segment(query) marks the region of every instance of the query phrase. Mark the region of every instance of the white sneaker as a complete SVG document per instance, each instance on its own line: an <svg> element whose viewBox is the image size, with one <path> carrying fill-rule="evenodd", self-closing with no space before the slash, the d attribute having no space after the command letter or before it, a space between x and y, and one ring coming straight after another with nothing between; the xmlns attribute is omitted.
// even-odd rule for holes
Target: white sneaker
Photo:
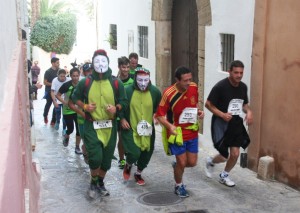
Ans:
<svg viewBox="0 0 300 213"><path fill-rule="evenodd" d="M230 179L228 175L227 176L222 178L220 173L220 177L219 182L229 187L231 187L235 186L235 183Z"/></svg>
<svg viewBox="0 0 300 213"><path fill-rule="evenodd" d="M212 176L213 169L214 165L210 162L212 162L212 158L211 157L207 157L206 159L205 166L205 173L208 178L211 178Z"/></svg>

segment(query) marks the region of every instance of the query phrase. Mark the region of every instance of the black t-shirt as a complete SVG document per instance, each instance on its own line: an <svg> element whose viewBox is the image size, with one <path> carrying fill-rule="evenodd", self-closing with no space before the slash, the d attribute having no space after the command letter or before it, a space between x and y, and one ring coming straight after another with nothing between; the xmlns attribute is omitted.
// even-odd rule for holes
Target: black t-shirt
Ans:
<svg viewBox="0 0 300 213"><path fill-rule="evenodd" d="M217 83L212 89L207 99L208 100L217 108L221 111L225 113L227 112L229 103L233 99L241 99L244 101L243 104L248 104L248 102L247 87L245 83L241 82L240 82L238 87L235 87L231 85L228 78L225 78Z"/></svg>
<svg viewBox="0 0 300 213"><path fill-rule="evenodd" d="M52 83L52 81L56 76L57 78L57 74L58 70L54 70L51 68L50 68L45 72L44 77L44 81L45 79L50 83ZM50 92L51 90L51 86L45 86L45 91L46 91Z"/></svg>

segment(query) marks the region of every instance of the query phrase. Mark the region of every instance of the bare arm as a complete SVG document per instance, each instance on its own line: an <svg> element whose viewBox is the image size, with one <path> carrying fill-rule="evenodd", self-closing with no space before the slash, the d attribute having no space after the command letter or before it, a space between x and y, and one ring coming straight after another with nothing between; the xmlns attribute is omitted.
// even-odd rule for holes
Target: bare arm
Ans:
<svg viewBox="0 0 300 213"><path fill-rule="evenodd" d="M158 116L160 117L156 117L160 124L164 126L165 128L169 130L172 135L177 135L176 128L174 125L167 121L167 119L163 116Z"/></svg>
<svg viewBox="0 0 300 213"><path fill-rule="evenodd" d="M232 115L229 113L225 113L221 111L217 108L208 100L207 100L205 104L205 107L215 115L223 119L224 121L228 122L232 119Z"/></svg>
<svg viewBox="0 0 300 213"><path fill-rule="evenodd" d="M68 104L61 96L62 94L59 92L57 92L56 97L57 99L65 105L69 105Z"/></svg>
<svg viewBox="0 0 300 213"><path fill-rule="evenodd" d="M51 86L53 84L49 82L48 83L47 79L44 79L44 85L47 86Z"/></svg>
<svg viewBox="0 0 300 213"><path fill-rule="evenodd" d="M246 103L243 107L243 110L246 114L245 120L247 125L251 125L253 122L253 117L252 112L249 105L247 104Z"/></svg>
<svg viewBox="0 0 300 213"><path fill-rule="evenodd" d="M85 114L80 108L76 107L76 106L72 100L69 100L68 105L70 109L74 111L78 114L79 114L84 118L85 118Z"/></svg>
<svg viewBox="0 0 300 213"><path fill-rule="evenodd" d="M54 92L54 90L51 90L51 96L53 103L55 107L58 107L58 103L56 102L56 98Z"/></svg>

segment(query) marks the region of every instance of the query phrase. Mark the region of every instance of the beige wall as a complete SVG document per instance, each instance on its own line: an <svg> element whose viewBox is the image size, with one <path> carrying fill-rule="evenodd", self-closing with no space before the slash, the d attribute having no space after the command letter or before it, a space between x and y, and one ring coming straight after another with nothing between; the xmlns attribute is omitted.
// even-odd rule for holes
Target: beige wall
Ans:
<svg viewBox="0 0 300 213"><path fill-rule="evenodd" d="M299 96L300 92L300 44L299 40L300 26L300 1L296 0L282 1L284 0L257 0L255 10L254 40L253 49L253 61L251 85L251 104L254 114L255 122L250 131L252 143L248 150L249 158L249 167L256 171L259 158L266 155L274 157L275 161L275 179L300 189L300 132L298 129L300 126L300 100Z"/></svg>

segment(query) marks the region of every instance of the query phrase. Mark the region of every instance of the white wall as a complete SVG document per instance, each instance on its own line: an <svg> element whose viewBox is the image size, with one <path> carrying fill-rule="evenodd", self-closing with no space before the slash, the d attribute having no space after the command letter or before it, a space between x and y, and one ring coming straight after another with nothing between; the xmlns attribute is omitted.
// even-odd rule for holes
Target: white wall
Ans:
<svg viewBox="0 0 300 213"><path fill-rule="evenodd" d="M241 60L245 65L243 81L248 85L249 96L250 94L251 59L252 51L253 34L254 8L255 0L225 0L221 1L217 0L211 0L212 22L211 26L206 27L205 54L205 69L204 102L205 102L213 86L220 80L228 76L226 72L221 71L220 63L221 61L221 51L220 34L222 33L235 35L235 47L234 51L235 55L235 60ZM211 124L211 118L212 114L207 110L205 110L205 114L203 135L205 141L211 141L211 134L210 130Z"/></svg>
<svg viewBox="0 0 300 213"><path fill-rule="evenodd" d="M151 0L104 0L100 0L98 3L98 11L99 21L98 26L99 28L98 47L106 50L110 59L110 66L113 70L113 74L116 75L118 71L117 59L122 56L128 56L131 51L128 48L128 32L133 30L134 38L134 42L133 51L139 54L138 43L138 26L148 26L148 46L149 54L147 59L139 56L139 62L144 67L150 70L151 74L151 80L155 85L155 23L151 20L152 2ZM109 35L110 24L117 24L117 31L118 43L117 50L110 49L110 44L106 41Z"/></svg>

